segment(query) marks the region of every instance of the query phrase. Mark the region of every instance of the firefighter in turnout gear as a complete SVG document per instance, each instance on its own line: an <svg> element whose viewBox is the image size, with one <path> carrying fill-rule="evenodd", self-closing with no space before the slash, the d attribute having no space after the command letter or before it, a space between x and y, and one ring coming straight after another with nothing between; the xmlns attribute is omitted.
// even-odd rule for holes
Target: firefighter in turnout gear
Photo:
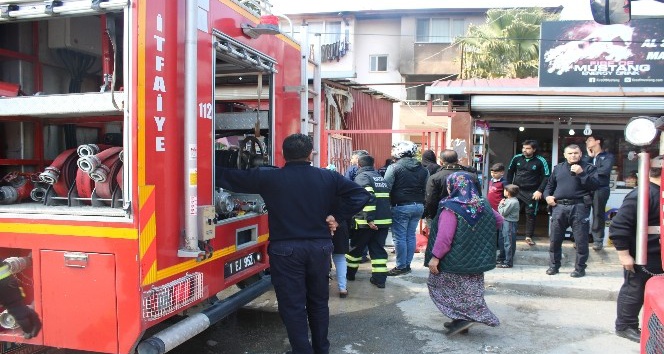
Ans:
<svg viewBox="0 0 664 354"><path fill-rule="evenodd" d="M387 253L384 248L388 231L391 224L390 193L390 188L383 178L374 168L374 158L366 154L358 159L359 170L354 181L371 193L371 198L360 213L356 214L352 223L354 241L354 245L346 256L348 265L347 280L355 280L355 275L360 265L364 248L368 246L372 269L372 275L369 281L379 288L384 288L387 276Z"/></svg>

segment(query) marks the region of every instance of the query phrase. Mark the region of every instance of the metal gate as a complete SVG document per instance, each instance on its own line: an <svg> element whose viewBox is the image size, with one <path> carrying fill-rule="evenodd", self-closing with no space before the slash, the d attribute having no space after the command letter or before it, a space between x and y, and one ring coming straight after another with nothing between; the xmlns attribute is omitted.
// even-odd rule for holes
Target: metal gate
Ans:
<svg viewBox="0 0 664 354"><path fill-rule="evenodd" d="M351 152L355 149L363 148L358 146L353 147L353 142L352 135L357 134L421 134L421 143L420 147L421 151L429 149L434 151L437 156L446 146L446 129L409 129L403 130L381 129L374 130L327 130L324 132L327 136L327 155L328 163L334 164L338 171L343 174L349 168ZM391 151L369 151L375 159L377 164L382 164L385 159L390 157Z"/></svg>
<svg viewBox="0 0 664 354"><path fill-rule="evenodd" d="M339 134L330 134L328 137L328 164L333 164L339 172L343 174L348 168L350 164L350 157L353 150L352 145L352 138Z"/></svg>

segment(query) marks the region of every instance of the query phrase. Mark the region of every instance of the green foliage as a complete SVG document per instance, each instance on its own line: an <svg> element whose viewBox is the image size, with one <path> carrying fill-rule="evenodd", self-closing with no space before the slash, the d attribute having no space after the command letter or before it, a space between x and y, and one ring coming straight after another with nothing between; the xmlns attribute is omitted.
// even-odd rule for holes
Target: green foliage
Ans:
<svg viewBox="0 0 664 354"><path fill-rule="evenodd" d="M470 25L465 37L457 37L454 42L462 48L462 61L461 78L516 78L537 77L539 61L539 47L540 27L542 22L557 20L557 15L551 14L540 8L532 8L524 9L517 8L513 9L492 9L487 12L486 24L480 25Z"/></svg>

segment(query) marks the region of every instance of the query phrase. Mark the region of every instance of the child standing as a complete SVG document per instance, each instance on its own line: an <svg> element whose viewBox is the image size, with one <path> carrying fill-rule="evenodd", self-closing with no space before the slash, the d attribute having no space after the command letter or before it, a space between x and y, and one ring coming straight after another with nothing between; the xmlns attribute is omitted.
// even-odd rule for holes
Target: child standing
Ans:
<svg viewBox="0 0 664 354"><path fill-rule="evenodd" d="M497 211L498 209L498 205L504 196L504 186L507 184L504 177L505 167L503 163L494 163L490 168L491 179L490 179L488 187L487 199L492 208Z"/></svg>
<svg viewBox="0 0 664 354"><path fill-rule="evenodd" d="M503 263L497 265L498 268L512 268L513 266L514 256L516 248L516 234L519 217L519 213L520 207L518 199L516 197L519 193L519 187L513 184L509 184L504 187L504 196L506 199L501 200L498 206L498 211L504 218L504 222L502 228L503 245L499 244L500 250L500 254L504 254L504 259Z"/></svg>
<svg viewBox="0 0 664 354"><path fill-rule="evenodd" d="M498 206L500 202L504 197L504 186L507 184L504 177L505 167L503 163L495 163L490 168L491 178L489 182L487 196L487 200L494 210L498 211ZM503 249L504 240L502 234L502 230L498 229L496 232L497 242L497 246L500 251L496 261L497 264L502 264L505 260L505 256Z"/></svg>

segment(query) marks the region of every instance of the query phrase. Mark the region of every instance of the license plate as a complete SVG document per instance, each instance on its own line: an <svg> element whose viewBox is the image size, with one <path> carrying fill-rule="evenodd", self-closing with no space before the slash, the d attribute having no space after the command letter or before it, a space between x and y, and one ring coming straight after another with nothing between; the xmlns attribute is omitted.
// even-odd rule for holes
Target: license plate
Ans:
<svg viewBox="0 0 664 354"><path fill-rule="evenodd" d="M252 267L258 263L258 258L259 253L253 253L238 259L227 262L224 267L224 276L227 278L237 273Z"/></svg>

